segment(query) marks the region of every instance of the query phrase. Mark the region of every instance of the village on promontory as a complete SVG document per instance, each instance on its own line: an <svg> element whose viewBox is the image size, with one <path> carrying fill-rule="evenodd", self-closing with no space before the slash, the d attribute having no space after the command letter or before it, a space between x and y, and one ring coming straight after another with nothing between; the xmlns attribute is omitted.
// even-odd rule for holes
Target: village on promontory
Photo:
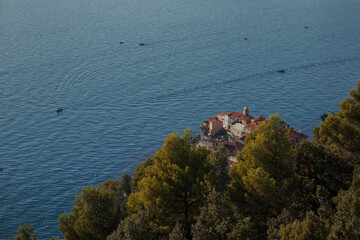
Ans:
<svg viewBox="0 0 360 240"><path fill-rule="evenodd" d="M256 129L259 125L267 122L266 118L262 116L255 117L251 116L249 108L245 106L242 113L238 112L227 112L227 111L219 113L215 116L210 117L209 120L206 120L200 125L201 135L197 146L204 146L210 150L216 150L223 145L228 150L230 155L228 160L229 164L228 167L232 166L238 162L235 157L237 153L241 151L245 147L246 143L245 141L246 137ZM308 138L308 136L299 130L289 127L291 139L294 144L298 143L302 140Z"/></svg>

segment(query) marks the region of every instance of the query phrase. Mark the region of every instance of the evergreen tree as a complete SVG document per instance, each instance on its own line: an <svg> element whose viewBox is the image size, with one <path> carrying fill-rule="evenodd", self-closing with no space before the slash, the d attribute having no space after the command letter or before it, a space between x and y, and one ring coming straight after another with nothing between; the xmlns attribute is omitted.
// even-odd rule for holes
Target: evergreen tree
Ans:
<svg viewBox="0 0 360 240"><path fill-rule="evenodd" d="M280 240L311 240L315 239L320 240L324 240L327 238L329 229L329 223L319 217L311 211L306 213L306 216L304 220L300 221L297 219L292 223L285 226L281 226L280 231Z"/></svg>
<svg viewBox="0 0 360 240"><path fill-rule="evenodd" d="M208 195L206 206L202 208L201 212L198 218L196 223L193 225L192 230L193 238L194 240L211 239L225 240L230 232L232 228L232 214L230 208L227 203L223 194L214 190Z"/></svg>
<svg viewBox="0 0 360 240"><path fill-rule="evenodd" d="M117 230L107 237L107 240L139 240L148 239L146 240L158 239L158 233L156 227L151 224L152 217L147 210L140 210L135 215L127 217L122 221L118 224Z"/></svg>
<svg viewBox="0 0 360 240"><path fill-rule="evenodd" d="M99 188L95 187L83 187L81 193L76 195L76 205L72 207L73 212L68 215L65 213L59 216L59 229L64 235L65 239L72 240L81 239L94 240L103 240L115 229L120 221L125 215L125 203L130 187L130 180L128 175L124 175L121 181L117 180L109 180L101 184Z"/></svg>
<svg viewBox="0 0 360 240"><path fill-rule="evenodd" d="M343 161L338 153L329 147L325 147L315 142L310 142L306 140L297 145L296 149L297 155L295 173L302 186L298 187L304 188L310 191L314 194L318 185L325 187L330 194L330 198L334 197L340 189L346 189L350 186L353 168L349 166Z"/></svg>
<svg viewBox="0 0 360 240"><path fill-rule="evenodd" d="M168 136L161 150L155 153L153 158L154 164L146 170L145 176L138 184L139 192L131 194L127 206L131 214L138 211L142 206L155 216L155 222L159 224L161 228L169 231L174 227L177 222L184 226L185 234L189 240L191 237L191 226L199 212L199 207L204 204L208 189L206 185L205 176L208 171L207 157L210 151L202 147L196 147L194 138L191 130L185 130L183 136L179 137L176 133Z"/></svg>
<svg viewBox="0 0 360 240"><path fill-rule="evenodd" d="M145 173L147 168L152 166L154 162L153 163L153 159L149 158L148 157L145 161L138 164L131 180L131 191L134 192L138 191L138 184L140 180L141 180L145 177Z"/></svg>
<svg viewBox="0 0 360 240"><path fill-rule="evenodd" d="M173 229L169 236L169 240L186 240L186 239L183 227L178 223L177 223Z"/></svg>
<svg viewBox="0 0 360 240"><path fill-rule="evenodd" d="M228 239L233 240L260 240L261 238L259 233L253 221L252 223L251 217L245 217L247 218L240 219L233 229Z"/></svg>
<svg viewBox="0 0 360 240"><path fill-rule="evenodd" d="M238 156L239 163L231 168L230 175L232 179L229 188L231 198L237 206L239 211L245 215L250 215L258 224L262 225L260 232L264 233L266 230L266 222L268 218L277 216L288 201L288 195L295 189L292 189L294 180L293 171L294 171L295 153L286 123L276 115L272 115L269 119L268 123L262 124L250 135L246 138L246 146Z"/></svg>
<svg viewBox="0 0 360 240"><path fill-rule="evenodd" d="M27 225L27 224L22 225L24 226L19 226L17 232L17 234L14 238L13 236L13 240L37 240L36 236L36 232L35 232L32 224Z"/></svg>
<svg viewBox="0 0 360 240"><path fill-rule="evenodd" d="M333 223L331 229L331 233L329 239L333 240L338 239L346 240L355 239L360 239L360 169L356 169L354 172L353 179L352 183L349 189L345 191L340 191L339 195L335 199L335 203L337 204L336 211L333 219Z"/></svg>
<svg viewBox="0 0 360 240"><path fill-rule="evenodd" d="M360 165L360 79L357 84L357 89L352 89L350 92L351 98L349 97L344 100L339 104L341 112L334 115L330 114L320 126L314 129L314 133L315 141L330 146L335 149L341 152L344 159L351 164Z"/></svg>
<svg viewBox="0 0 360 240"><path fill-rule="evenodd" d="M207 174L209 181L209 185L217 191L221 192L226 190L226 187L230 180L227 169L229 152L228 151L225 147L221 147L215 151L211 152L208 156L208 164L210 164L209 171Z"/></svg>

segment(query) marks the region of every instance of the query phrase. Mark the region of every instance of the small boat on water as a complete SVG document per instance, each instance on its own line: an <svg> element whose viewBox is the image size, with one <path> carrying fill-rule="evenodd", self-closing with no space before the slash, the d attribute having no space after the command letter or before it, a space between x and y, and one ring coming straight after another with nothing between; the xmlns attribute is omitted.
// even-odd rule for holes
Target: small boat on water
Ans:
<svg viewBox="0 0 360 240"><path fill-rule="evenodd" d="M96 174L93 176L98 177L100 176L100 174Z"/></svg>
<svg viewBox="0 0 360 240"><path fill-rule="evenodd" d="M139 43L140 46L144 46L146 44L142 43Z"/></svg>
<svg viewBox="0 0 360 240"><path fill-rule="evenodd" d="M4 167L0 166L0 171L4 169Z"/></svg>
<svg viewBox="0 0 360 240"><path fill-rule="evenodd" d="M124 44L124 42L122 41L120 41L120 44Z"/></svg>
<svg viewBox="0 0 360 240"><path fill-rule="evenodd" d="M285 69L279 69L278 72L281 73L285 73Z"/></svg>
<svg viewBox="0 0 360 240"><path fill-rule="evenodd" d="M60 107L56 110L56 112L60 112L64 110L62 109L64 108Z"/></svg>

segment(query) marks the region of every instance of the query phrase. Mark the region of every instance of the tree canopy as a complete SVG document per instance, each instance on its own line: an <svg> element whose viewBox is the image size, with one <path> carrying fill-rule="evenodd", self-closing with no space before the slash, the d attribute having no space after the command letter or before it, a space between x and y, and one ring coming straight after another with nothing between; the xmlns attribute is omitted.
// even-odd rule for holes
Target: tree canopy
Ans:
<svg viewBox="0 0 360 240"><path fill-rule="evenodd" d="M36 235L36 233L32 224L26 225L28 224L24 224L24 225L18 227L17 234L14 238L13 236L13 240L37 240Z"/></svg>
<svg viewBox="0 0 360 240"><path fill-rule="evenodd" d="M315 127L314 132L315 141L320 143L325 144L334 148L340 152L345 160L352 164L359 165L360 163L360 79L357 84L357 88L350 91L350 96L344 100L339 104L341 112L334 114L330 114L325 120L325 122L320 124L320 127Z"/></svg>
<svg viewBox="0 0 360 240"><path fill-rule="evenodd" d="M131 196L128 203L128 210L135 212L142 206L155 216L154 221L160 225L163 229L169 229L175 226L177 222L181 223L185 229L186 236L190 238L191 230L191 225L194 221L196 215L200 212L199 208L204 201L207 194L208 189L205 176L208 169L207 158L209 154L208 150L202 147L195 147L192 131L188 129L184 131L183 137L179 137L176 133L168 136L161 150L155 153L153 158L154 164L146 170L145 176L138 184L138 192Z"/></svg>
<svg viewBox="0 0 360 240"><path fill-rule="evenodd" d="M269 117L267 122L260 124L256 130L246 137L246 146L237 156L239 163L227 170L228 152L224 147L211 152L205 148L197 146L193 132L187 128L181 137L175 132L167 137L161 149L138 165L132 177L126 174L119 180L109 180L96 187L83 187L81 192L76 195L75 205L69 214L65 213L59 216L59 229L67 240L89 240L106 239L110 240L165 239L175 240L220 239L234 240L241 239L295 240L316 239L332 240L343 239L360 239L360 91L360 80L356 88L350 91L351 96L340 103L341 112L331 115L314 130L315 139L311 141L305 140L297 144L292 140L288 124L276 114ZM32 225L19 226L18 235L13 238L35 240L36 234Z"/></svg>
<svg viewBox="0 0 360 240"><path fill-rule="evenodd" d="M130 177L125 174L121 180L109 180L101 184L99 188L90 186L86 187L83 187L81 193L77 193L75 202L76 204L72 209L72 213L68 214L65 213L59 216L59 229L64 235L65 239L74 240L78 239L99 240L105 239L110 233L116 229L121 219L125 217L125 205L127 197L130 193Z"/></svg>
<svg viewBox="0 0 360 240"><path fill-rule="evenodd" d="M229 188L231 198L234 203L244 214L253 216L258 222L265 225L268 217L277 215L283 207L288 195L293 179L293 175L295 159L295 150L290 138L286 122L277 115L269 116L268 123L260 125L255 132L246 138L246 147L237 155L239 163L231 169L230 173L231 181Z"/></svg>

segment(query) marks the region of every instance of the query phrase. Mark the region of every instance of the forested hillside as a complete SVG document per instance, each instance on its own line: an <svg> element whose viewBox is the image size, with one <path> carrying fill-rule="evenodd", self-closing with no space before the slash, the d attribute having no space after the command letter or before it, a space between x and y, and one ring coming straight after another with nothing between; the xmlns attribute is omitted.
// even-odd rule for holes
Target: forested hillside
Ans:
<svg viewBox="0 0 360 240"><path fill-rule="evenodd" d="M310 141L306 140L296 145L292 142L287 123L276 114L269 117L267 123L262 124L250 135L246 138L246 146L237 156L239 163L228 170L227 165L228 152L224 147L212 152L203 147L197 147L193 132L187 128L180 137L175 131L167 137L162 148L151 157L138 165L132 176L126 174L119 180L109 180L96 187L83 187L76 200L71 213L65 213L59 216L59 228L65 239L73 240L168 239L174 240L187 239L235 239L360 239L360 80L356 89L350 90L350 96L340 103L340 113L330 114L320 126L314 129L314 140ZM19 228L18 235L13 239L36 239L33 228L26 225ZM20 238L26 234L29 238Z"/></svg>

